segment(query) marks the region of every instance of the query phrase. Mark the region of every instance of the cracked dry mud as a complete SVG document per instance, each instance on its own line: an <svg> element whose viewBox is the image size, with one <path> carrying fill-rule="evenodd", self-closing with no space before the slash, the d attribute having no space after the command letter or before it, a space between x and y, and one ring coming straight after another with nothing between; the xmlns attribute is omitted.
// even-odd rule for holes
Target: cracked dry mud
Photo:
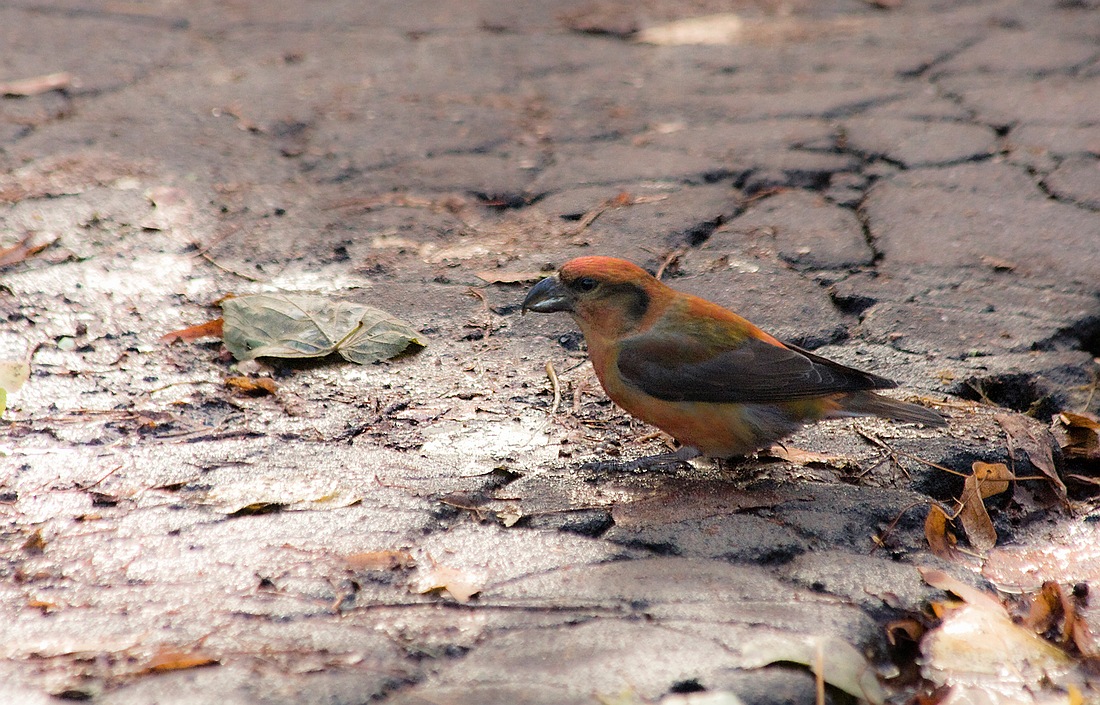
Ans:
<svg viewBox="0 0 1100 705"><path fill-rule="evenodd" d="M967 472L975 459L1029 468L994 417L1008 409L1047 421L1059 410L1098 411L1095 358L1100 352L1100 11L1089 1L733 3L750 28L735 44L656 46L630 40L633 29L732 8L727 3L249 2L80 3L44 1L0 6L0 82L68 71L63 89L0 98L0 250L29 235L44 250L0 269L0 361L33 355L30 381L9 399L0 440L0 702L48 703L59 697L105 703L547 703L654 702L702 690L736 692L745 703L814 702L815 678L794 652L820 642L836 661L826 701L850 703L841 672L868 698L904 702L922 688L911 645L891 646L885 627L943 597L915 569L934 564L977 586L989 564L974 556L951 563L930 553L923 529L929 501L959 497L963 481L925 463ZM664 439L610 406L584 361L583 342L565 317L519 317L524 286L573 255L621 255L664 274L670 284L728 305L782 338L903 383L897 394L935 405L952 418L946 432L865 419L819 425L790 438L787 448L820 454L810 463L764 456L727 464L628 472L616 461L664 450ZM376 305L414 324L428 344L423 352L366 368L331 360L250 368L276 379L274 396L246 397L223 386L233 364L216 342L164 345L160 335L219 315L212 303L228 293L308 290ZM1071 484L1072 511L1061 506L1045 481L1028 481L989 505L1000 539L986 562L1055 536L1078 536L1056 581L1087 582L1100 577L1073 549L1097 544L1091 487ZM556 409L545 365L550 362L561 384Z"/></svg>

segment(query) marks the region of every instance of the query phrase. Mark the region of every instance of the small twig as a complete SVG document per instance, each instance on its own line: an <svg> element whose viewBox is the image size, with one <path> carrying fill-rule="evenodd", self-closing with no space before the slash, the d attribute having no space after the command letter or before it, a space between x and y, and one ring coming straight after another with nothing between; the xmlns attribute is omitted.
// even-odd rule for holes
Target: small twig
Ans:
<svg viewBox="0 0 1100 705"><path fill-rule="evenodd" d="M193 241L192 245L197 249L193 256L201 256L205 254L215 247L219 245L230 237L238 233L242 230L241 226L235 224L224 227L224 234L216 235L212 241L203 245L197 241Z"/></svg>
<svg viewBox="0 0 1100 705"><path fill-rule="evenodd" d="M610 201L607 201L587 212L580 218L576 226L566 231L565 235L570 237L578 235L586 229L605 211L610 207Z"/></svg>
<svg viewBox="0 0 1100 705"><path fill-rule="evenodd" d="M979 381L966 381L965 384L975 392L986 405L993 406L998 406L995 402L988 397Z"/></svg>
<svg viewBox="0 0 1100 705"><path fill-rule="evenodd" d="M960 477L967 477L966 474L926 460L917 456L898 450L886 445L884 442L856 428L856 433L869 441L886 449L889 453L898 455Z"/></svg>
<svg viewBox="0 0 1100 705"><path fill-rule="evenodd" d="M204 251L198 254L204 259L225 272L235 275L247 280L259 283L263 283L262 279L258 278L239 272L217 262L209 253Z"/></svg>
<svg viewBox="0 0 1100 705"><path fill-rule="evenodd" d="M675 249L667 255L656 271L655 276L657 279L661 279L666 269L682 256L686 250L682 249Z"/></svg>
<svg viewBox="0 0 1100 705"><path fill-rule="evenodd" d="M491 336L492 332L492 313L485 294L479 290L473 287L468 287L466 293L472 297L480 300L482 310L485 316L484 331L484 337L487 338Z"/></svg>
<svg viewBox="0 0 1100 705"><path fill-rule="evenodd" d="M1087 413L1096 392L1098 384L1100 384L1100 374L1094 371L1093 380L1091 384L1088 396L1082 408L1082 412ZM1100 358L1097 358L1096 362L1100 363Z"/></svg>
<svg viewBox="0 0 1100 705"><path fill-rule="evenodd" d="M558 377L551 361L547 361L545 367L546 373L550 381L553 394L553 401L550 413L551 416L556 415L561 401L561 391Z"/></svg>
<svg viewBox="0 0 1100 705"><path fill-rule="evenodd" d="M102 475L91 484L80 486L79 489L86 491L96 487L110 476L122 468L121 463L112 468Z"/></svg>
<svg viewBox="0 0 1100 705"><path fill-rule="evenodd" d="M572 411L575 416L580 416L581 409L583 398L582 400L583 393L587 386L583 379L574 385L572 404Z"/></svg>
<svg viewBox="0 0 1100 705"><path fill-rule="evenodd" d="M486 510L482 508L468 504L461 503L447 498L442 498L438 500L441 504L465 511L469 512L475 516L478 521L484 521Z"/></svg>
<svg viewBox="0 0 1100 705"><path fill-rule="evenodd" d="M194 386L206 384L216 385L220 385L220 382L213 380L195 380L191 381L183 381L170 383L160 387L140 392L141 395L151 395L178 386Z"/></svg>
<svg viewBox="0 0 1100 705"><path fill-rule="evenodd" d="M901 463L896 451L881 439L874 435L857 428L856 433L873 444L886 451L894 465L898 467L908 479L912 479L905 467Z"/></svg>
<svg viewBox="0 0 1100 705"><path fill-rule="evenodd" d="M601 214L610 209L665 200L667 195L642 196L632 197L628 192L623 192L601 203L594 208L584 213L575 226L564 233L568 236L575 236L580 234L592 224Z"/></svg>
<svg viewBox="0 0 1100 705"><path fill-rule="evenodd" d="M878 536L872 536L872 541L874 545L870 553L874 553L878 548L885 546L885 540L893 531L900 520L907 512L916 507L925 505L925 501L917 501L905 507L900 511L886 528ZM944 514L951 520L958 516L958 511L954 512L953 515L944 510ZM943 509L938 502L933 499L930 503Z"/></svg>

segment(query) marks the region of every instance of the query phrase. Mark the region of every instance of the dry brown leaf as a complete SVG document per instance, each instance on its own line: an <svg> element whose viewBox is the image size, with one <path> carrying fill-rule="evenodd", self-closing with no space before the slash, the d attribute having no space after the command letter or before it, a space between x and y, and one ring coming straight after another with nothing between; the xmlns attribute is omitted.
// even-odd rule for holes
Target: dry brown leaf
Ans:
<svg viewBox="0 0 1100 705"><path fill-rule="evenodd" d="M1010 482L1016 478L1004 463L987 463L976 460L972 465L973 476L981 498L986 498L1008 491Z"/></svg>
<svg viewBox="0 0 1100 705"><path fill-rule="evenodd" d="M934 555L946 559L950 559L956 554L955 546L957 539L947 528L948 516L938 505L931 505L925 523L925 536L930 548Z"/></svg>
<svg viewBox="0 0 1100 705"><path fill-rule="evenodd" d="M16 97L27 97L37 95L55 90L61 90L69 87L73 81L72 75L67 72L59 72L23 79L0 83L0 95Z"/></svg>
<svg viewBox="0 0 1100 705"><path fill-rule="evenodd" d="M409 568L415 565L415 560L408 552L392 550L381 550L356 553L348 555L344 558L353 570L376 571L388 571L403 568Z"/></svg>
<svg viewBox="0 0 1100 705"><path fill-rule="evenodd" d="M30 608L39 610L44 614L49 614L59 609L60 605L54 602L37 599L28 599L25 605Z"/></svg>
<svg viewBox="0 0 1100 705"><path fill-rule="evenodd" d="M166 646L160 648L156 654L146 663L142 671L146 673L155 673L182 670L218 664L219 659L201 652L187 652Z"/></svg>
<svg viewBox="0 0 1100 705"><path fill-rule="evenodd" d="M39 527L22 543L22 549L27 553L33 555L39 555L43 553L46 546L46 542L42 535L42 531Z"/></svg>
<svg viewBox="0 0 1100 705"><path fill-rule="evenodd" d="M1062 604L1061 591L1058 583L1051 581L1046 581L1038 594L1034 596L1027 617L1023 620L1023 625L1038 634L1043 634L1054 626L1062 612Z"/></svg>
<svg viewBox="0 0 1100 705"><path fill-rule="evenodd" d="M1073 643L1081 654L1088 659L1095 659L1100 657L1100 644L1093 633L1085 616L1079 612L1075 612L1073 621L1071 634Z"/></svg>
<svg viewBox="0 0 1100 705"><path fill-rule="evenodd" d="M198 339L206 337L222 337L223 333L223 319L220 317L209 321L165 334L160 338L160 342L170 344L177 342L191 342Z"/></svg>
<svg viewBox="0 0 1100 705"><path fill-rule="evenodd" d="M1077 599L1072 590L1068 590L1055 581L1045 581L1038 595L1034 596L1028 615L1022 624L1041 636L1054 629L1061 621L1060 642L1063 647L1067 647L1072 643L1085 658L1097 655L1100 651L1090 629L1086 618L1078 609Z"/></svg>
<svg viewBox="0 0 1100 705"><path fill-rule="evenodd" d="M1055 418L1053 429L1060 446L1067 457L1090 460L1100 460L1100 419L1091 414L1082 414L1070 412L1061 412Z"/></svg>
<svg viewBox="0 0 1100 705"><path fill-rule="evenodd" d="M1026 453L1032 465L1050 479L1061 499L1065 500L1067 490L1058 473L1053 459L1054 437L1043 425L1031 418L1018 414L997 414L993 417L1000 424L1007 434L1010 453L1014 454L1015 449L1020 449Z"/></svg>
<svg viewBox="0 0 1100 705"><path fill-rule="evenodd" d="M896 645L898 641L896 634L903 634L909 641L918 642L925 631L925 627L917 620L912 618L899 619L888 623L885 628L888 640L891 645Z"/></svg>
<svg viewBox="0 0 1100 705"><path fill-rule="evenodd" d="M997 271L1013 271L1017 268L1017 264L1009 260L987 255L980 256L980 261L987 266Z"/></svg>
<svg viewBox="0 0 1100 705"><path fill-rule="evenodd" d="M996 531L982 500L981 492L977 475L970 475L965 479L963 493L960 499L962 506L959 514L959 518L969 541L972 547L983 552L993 548L996 544L997 536Z"/></svg>
<svg viewBox="0 0 1100 705"><path fill-rule="evenodd" d="M225 385L230 388L241 392L250 396L259 396L272 395L276 393L278 389L277 385L274 380L268 377L252 377L236 376L225 378Z"/></svg>
<svg viewBox="0 0 1100 705"><path fill-rule="evenodd" d="M35 233L28 233L15 245L8 248L0 249L0 267L6 266L22 262L44 250L54 243L57 239L37 244L30 244Z"/></svg>
<svg viewBox="0 0 1100 705"><path fill-rule="evenodd" d="M1068 426L1085 428L1096 431L1100 431L1100 419L1093 415L1085 413L1062 412L1058 414L1058 418Z"/></svg>
<svg viewBox="0 0 1100 705"><path fill-rule="evenodd" d="M1072 593L1062 589L1056 582L1054 584L1057 590L1057 595L1060 600L1064 620L1061 635L1061 642L1063 646L1068 646L1074 639L1074 631L1079 622L1084 626L1084 621L1079 618L1076 604L1072 596Z"/></svg>

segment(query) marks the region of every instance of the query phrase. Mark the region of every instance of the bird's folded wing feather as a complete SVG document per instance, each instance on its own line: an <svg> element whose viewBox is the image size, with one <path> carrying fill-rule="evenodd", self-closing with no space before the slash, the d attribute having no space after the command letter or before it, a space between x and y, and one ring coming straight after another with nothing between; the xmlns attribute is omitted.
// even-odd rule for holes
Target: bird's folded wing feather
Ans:
<svg viewBox="0 0 1100 705"><path fill-rule="evenodd" d="M889 380L836 363L793 346L782 347L754 338L747 338L732 346L716 346L689 335L650 334L624 340L617 361L619 371L625 380L652 396L668 401L686 401L732 403L774 403L801 400L833 394L895 387L894 383Z"/></svg>

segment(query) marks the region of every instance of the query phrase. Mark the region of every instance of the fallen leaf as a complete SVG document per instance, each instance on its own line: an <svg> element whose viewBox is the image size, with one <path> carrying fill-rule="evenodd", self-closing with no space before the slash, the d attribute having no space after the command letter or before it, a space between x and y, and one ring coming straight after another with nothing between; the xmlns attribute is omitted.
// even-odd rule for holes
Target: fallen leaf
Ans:
<svg viewBox="0 0 1100 705"><path fill-rule="evenodd" d="M263 357L303 358L320 357L336 352L346 359L359 364L367 364L396 356L410 347L424 347L414 330L405 323L376 308L348 302L334 301L322 296L300 294L240 296L223 301L225 345L239 361Z"/></svg>
<svg viewBox="0 0 1100 705"><path fill-rule="evenodd" d="M1045 475L1055 487L1061 499L1066 500L1066 488L1058 473L1053 459L1054 437L1043 425L1031 418L1018 414L997 414L993 417L1000 424L1007 434L1010 453L1014 454L1015 448L1024 451L1033 466Z"/></svg>
<svg viewBox="0 0 1100 705"><path fill-rule="evenodd" d="M374 571L389 571L401 568L409 568L415 566L415 560L408 552L393 550L372 551L356 553L347 555L345 559L350 567L355 570Z"/></svg>
<svg viewBox="0 0 1100 705"><path fill-rule="evenodd" d="M1009 260L987 255L980 256L980 261L987 266L996 271L1013 271L1017 268L1017 264Z"/></svg>
<svg viewBox="0 0 1100 705"><path fill-rule="evenodd" d="M25 360L19 361L0 361L0 388L8 392L17 392L29 378L30 372L30 366L29 362Z"/></svg>
<svg viewBox="0 0 1100 705"><path fill-rule="evenodd" d="M888 640L891 645L896 645L898 640L895 634L903 634L909 641L918 642L925 632L925 627L918 620L911 618L906 618L889 622L885 628Z"/></svg>
<svg viewBox="0 0 1100 705"><path fill-rule="evenodd" d="M48 614L56 611L59 607L58 603L33 598L28 600L25 604L28 608L40 610L39 611L44 614Z"/></svg>
<svg viewBox="0 0 1100 705"><path fill-rule="evenodd" d="M67 72L57 72L8 82L0 83L0 95L16 97L28 97L56 90L61 90L69 87L73 81L72 75Z"/></svg>
<svg viewBox="0 0 1100 705"><path fill-rule="evenodd" d="M256 396L273 395L277 392L278 388L274 380L269 377L250 377L236 376L226 378L225 381L226 386L251 396Z"/></svg>
<svg viewBox="0 0 1100 705"><path fill-rule="evenodd" d="M968 603L947 613L939 626L929 632L921 641L922 675L937 685L950 685L957 696L963 691L975 691L982 700L959 699L955 702L1039 702L1029 697L1052 680L1056 682L1073 668L1074 661L1060 649L1015 623L998 603L994 609L982 603Z"/></svg>
<svg viewBox="0 0 1100 705"><path fill-rule="evenodd" d="M361 501L361 495L337 486L330 481L319 478L281 478L254 478L247 482L217 485L197 500L203 504L209 505L228 515L262 513L281 509L298 510L329 509L350 506Z"/></svg>
<svg viewBox="0 0 1100 705"><path fill-rule="evenodd" d="M206 337L223 337L223 319L220 317L209 321L165 334L160 338L160 342L170 344L177 342L191 342Z"/></svg>
<svg viewBox="0 0 1100 705"><path fill-rule="evenodd" d="M22 543L22 550L28 554L33 555L40 555L44 552L46 545L41 529L37 529Z"/></svg>
<svg viewBox="0 0 1100 705"><path fill-rule="evenodd" d="M665 46L698 45L726 45L738 43L742 39L745 23L741 17L733 13L723 13L678 20L646 28L638 32L635 37L636 42Z"/></svg>
<svg viewBox="0 0 1100 705"><path fill-rule="evenodd" d="M182 670L218 664L219 660L212 656L198 652L186 652L170 647L161 647L153 657L144 665L142 672L149 673L155 673Z"/></svg>
<svg viewBox="0 0 1100 705"><path fill-rule="evenodd" d="M972 471L976 488L981 498L987 498L1007 491L1010 483L1015 477L1004 463L987 463L976 460L972 465Z"/></svg>
<svg viewBox="0 0 1100 705"><path fill-rule="evenodd" d="M968 603L978 605L987 610L1004 610L1000 600L991 594L985 592L966 584L943 571L938 569L919 567L918 571L925 582L931 586L946 592L950 592Z"/></svg>
<svg viewBox="0 0 1100 705"><path fill-rule="evenodd" d="M787 16L777 16L745 19L733 13L723 13L678 20L644 29L636 34L634 38L637 42L668 46L695 45L731 45L745 43L768 43L804 41L834 35L846 35L860 30L868 24L865 19L850 17L816 20L803 17Z"/></svg>
<svg viewBox="0 0 1100 705"><path fill-rule="evenodd" d="M886 695L879 682L873 667L855 647L838 637L822 635L805 635L763 631L757 635L748 637L742 645L743 667L758 668L781 662L798 663L806 666L823 678L825 682L849 694L875 705L880 705L886 701Z"/></svg>
<svg viewBox="0 0 1100 705"><path fill-rule="evenodd" d="M925 523L925 536L930 548L934 555L949 560L956 555L955 547L957 540L954 535L949 532L947 527L948 516L939 505L931 505Z"/></svg>
<svg viewBox="0 0 1100 705"><path fill-rule="evenodd" d="M0 267L20 263L46 249L56 241L56 238L48 241L35 244L31 244L35 233L29 233L22 238L16 245L6 248L0 249Z"/></svg>
<svg viewBox="0 0 1100 705"><path fill-rule="evenodd" d="M465 603L482 590L486 580L485 576L461 569L453 568L433 562L426 568L421 567L416 582L416 591L422 594L438 591L445 591L459 603Z"/></svg>
<svg viewBox="0 0 1100 705"><path fill-rule="evenodd" d="M970 475L965 478L963 492L960 500L962 504L959 515L959 519L972 547L983 552L996 546L997 534L990 517L984 505L977 479L975 475Z"/></svg>
<svg viewBox="0 0 1100 705"><path fill-rule="evenodd" d="M1037 595L1033 596L1029 612L1022 625L1040 635L1044 634L1052 628L1062 614L1062 599L1060 587L1056 581L1046 581Z"/></svg>
<svg viewBox="0 0 1100 705"><path fill-rule="evenodd" d="M1100 419L1091 414L1082 414L1070 412L1061 412L1055 418L1053 426L1055 435L1064 454L1071 458L1091 460L1100 460Z"/></svg>

